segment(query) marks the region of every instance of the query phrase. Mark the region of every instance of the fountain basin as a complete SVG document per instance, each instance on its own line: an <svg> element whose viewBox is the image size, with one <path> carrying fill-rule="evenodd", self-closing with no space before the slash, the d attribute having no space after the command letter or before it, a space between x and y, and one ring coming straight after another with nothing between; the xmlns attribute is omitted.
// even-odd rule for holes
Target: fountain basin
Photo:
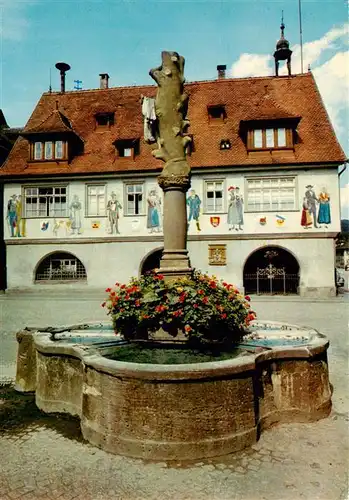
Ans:
<svg viewBox="0 0 349 500"><path fill-rule="evenodd" d="M128 456L156 460L195 459L227 454L242 449L256 442L261 432L278 422L310 422L327 416L331 409L331 395L328 376L327 352L328 342L326 338L314 330L300 328L294 325L282 325L290 328L285 331L279 328L280 324L268 322L269 329L256 322L240 346L241 354L231 359L210 362L181 364L157 364L133 363L109 359L117 349L122 349L122 341L105 336L98 343L75 342L63 337L60 341L52 341L46 332L32 333L34 349L36 353L36 403L44 412L66 412L80 417L83 436L91 443L107 451ZM270 345L272 339L280 341L283 336L294 343ZM69 333L71 339L85 334L73 331ZM260 345L269 339L269 346Z"/></svg>

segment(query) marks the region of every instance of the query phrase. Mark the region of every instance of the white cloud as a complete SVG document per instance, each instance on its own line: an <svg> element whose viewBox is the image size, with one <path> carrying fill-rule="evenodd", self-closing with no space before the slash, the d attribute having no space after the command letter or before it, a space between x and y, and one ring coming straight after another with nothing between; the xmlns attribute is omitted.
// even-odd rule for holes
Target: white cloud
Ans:
<svg viewBox="0 0 349 500"><path fill-rule="evenodd" d="M235 78L243 77L258 76L267 76L271 74L271 68L273 64L273 58L271 55L267 55L251 54L246 53L241 55L238 61L233 64L230 71L230 75Z"/></svg>
<svg viewBox="0 0 349 500"><path fill-rule="evenodd" d="M349 111L348 107L349 97L349 52L347 48L348 42L349 22L340 26L332 28L320 39L304 43L303 48L303 68L306 72L310 64L326 108L337 135L344 149L348 152L349 147L348 140ZM274 74L274 63L272 55L258 54L245 54L231 65L230 76L235 77L262 76ZM297 73L301 71L300 53L300 44L290 47L293 51L292 58L292 72ZM279 73L283 75L287 74L286 64L281 64Z"/></svg>
<svg viewBox="0 0 349 500"><path fill-rule="evenodd" d="M0 37L4 40L19 41L23 39L26 30L29 24L25 16L25 3L14 0L0 0Z"/></svg>
<svg viewBox="0 0 349 500"><path fill-rule="evenodd" d="M346 184L346 185L340 188L340 192L341 210L341 218L344 219L349 219L349 184Z"/></svg>

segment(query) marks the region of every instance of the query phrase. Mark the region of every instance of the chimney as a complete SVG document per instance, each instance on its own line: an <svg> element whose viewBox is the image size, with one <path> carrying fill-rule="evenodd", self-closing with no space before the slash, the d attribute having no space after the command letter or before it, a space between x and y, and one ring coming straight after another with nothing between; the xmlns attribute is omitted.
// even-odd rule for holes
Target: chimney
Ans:
<svg viewBox="0 0 349 500"><path fill-rule="evenodd" d="M218 79L225 79L226 75L226 65L217 65Z"/></svg>
<svg viewBox="0 0 349 500"><path fill-rule="evenodd" d="M61 93L64 93L65 91L65 75L66 71L70 70L70 65L66 63L62 62L58 62L55 66L60 72L61 80Z"/></svg>
<svg viewBox="0 0 349 500"><path fill-rule="evenodd" d="M100 78L100 89L108 89L108 85L109 75L106 73L103 73L99 74Z"/></svg>

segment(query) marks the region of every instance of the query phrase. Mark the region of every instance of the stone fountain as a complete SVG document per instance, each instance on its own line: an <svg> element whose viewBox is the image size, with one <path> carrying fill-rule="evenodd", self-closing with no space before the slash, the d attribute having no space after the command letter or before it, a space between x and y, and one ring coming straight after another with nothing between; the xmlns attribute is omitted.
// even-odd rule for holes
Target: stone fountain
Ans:
<svg viewBox="0 0 349 500"><path fill-rule="evenodd" d="M328 374L327 351L329 343L324 336L312 329L287 324L254 321L239 346L237 356L226 360L172 365L136 363L116 360L114 355L125 347L126 342L116 337L110 324L73 325L69 327L42 329L27 329L17 333L18 347L16 389L20 391L35 391L36 404L42 411L66 413L80 417L83 437L89 442L110 452L129 456L155 460L195 459L227 454L249 446L257 440L261 432L278 422L308 422L327 416L331 409L331 395ZM186 242L186 192L190 185L190 169L185 157L185 149L190 139L185 133L190 122L186 119L188 99L183 91L184 77L184 58L174 52L162 52L162 66L149 72L158 85L155 107L158 120L157 148L153 154L166 163L158 181L164 192L164 250L161 262L161 272L167 280L190 275L191 271Z"/></svg>

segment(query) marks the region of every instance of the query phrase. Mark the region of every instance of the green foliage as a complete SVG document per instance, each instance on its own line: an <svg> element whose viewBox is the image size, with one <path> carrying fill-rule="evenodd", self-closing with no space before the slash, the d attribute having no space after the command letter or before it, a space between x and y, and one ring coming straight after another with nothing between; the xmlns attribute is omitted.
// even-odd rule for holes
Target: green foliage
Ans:
<svg viewBox="0 0 349 500"><path fill-rule="evenodd" d="M244 333L244 329L255 317L255 313L250 310L249 297L245 297L239 293L238 289L232 285L219 281L215 278L195 271L190 278L184 277L175 281L166 282L161 274L153 273L143 276L139 279L133 278L128 285L116 283L114 287L105 289L108 294L107 301L101 305L107 308L112 318L115 330L128 340L139 338L143 331L145 339L148 332L154 332L162 328L167 332L182 330L186 336L189 342L198 343L231 342L238 341Z"/></svg>

